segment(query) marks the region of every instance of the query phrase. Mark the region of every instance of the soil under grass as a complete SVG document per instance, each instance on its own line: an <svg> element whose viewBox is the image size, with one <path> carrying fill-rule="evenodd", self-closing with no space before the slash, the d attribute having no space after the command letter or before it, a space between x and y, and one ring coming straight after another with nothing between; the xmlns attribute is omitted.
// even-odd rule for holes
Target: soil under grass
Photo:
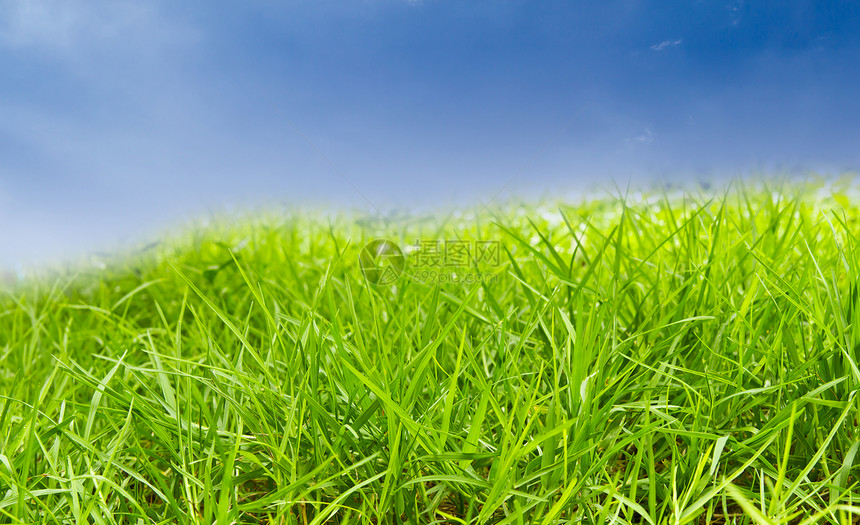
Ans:
<svg viewBox="0 0 860 525"><path fill-rule="evenodd" d="M367 221L348 216L323 219L311 214L269 214L199 229L99 267L80 265L74 274L44 276L6 287L0 298L0 523L153 523L854 523L860 515L857 454L860 443L860 260L860 211L839 186L794 182L595 199L586 202L477 207L468 213ZM373 252L380 273L361 272L358 253L373 239L387 239L402 252L402 269L389 252Z"/></svg>

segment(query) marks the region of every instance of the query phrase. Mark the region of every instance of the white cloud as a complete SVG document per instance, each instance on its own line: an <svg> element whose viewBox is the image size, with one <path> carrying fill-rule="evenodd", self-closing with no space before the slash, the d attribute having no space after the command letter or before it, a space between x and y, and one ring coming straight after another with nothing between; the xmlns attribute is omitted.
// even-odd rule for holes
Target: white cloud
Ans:
<svg viewBox="0 0 860 525"><path fill-rule="evenodd" d="M654 51L661 51L669 47L673 47L679 45L683 42L683 39L679 39L675 40L666 40L657 44L650 46L650 49Z"/></svg>
<svg viewBox="0 0 860 525"><path fill-rule="evenodd" d="M51 10L45 2L35 1L20 1L12 0L0 3L0 12L2 12L2 21L0 21L0 43L6 47L18 48L34 45L40 42L55 45L67 45L71 38L72 30L76 23L76 8L71 4L62 4Z"/></svg>
<svg viewBox="0 0 860 525"><path fill-rule="evenodd" d="M653 142L654 138L654 134L650 127L646 127L643 133L635 137L626 139L625 142L630 146L637 144L649 144Z"/></svg>
<svg viewBox="0 0 860 525"><path fill-rule="evenodd" d="M143 48L152 48L198 36L186 27L182 27L160 10L157 2L150 3L137 1L103 2L86 0L70 2L57 0L0 0L0 48L15 50L32 49L53 54L73 56L82 48L87 49L99 46L117 46Z"/></svg>
<svg viewBox="0 0 860 525"><path fill-rule="evenodd" d="M738 26L741 20L741 11L744 4L743 0L735 0L727 6L730 16L730 21L732 26L734 27Z"/></svg>

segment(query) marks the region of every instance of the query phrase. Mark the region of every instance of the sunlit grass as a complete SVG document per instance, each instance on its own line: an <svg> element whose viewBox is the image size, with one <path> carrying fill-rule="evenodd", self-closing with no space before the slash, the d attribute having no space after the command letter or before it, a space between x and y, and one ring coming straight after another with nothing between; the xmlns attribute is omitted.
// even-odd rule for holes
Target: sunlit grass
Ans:
<svg viewBox="0 0 860 525"><path fill-rule="evenodd" d="M74 523L741 523L854 523L860 513L856 458L860 440L860 286L858 242L860 211L842 190L803 182L606 198L582 202L475 208L468 213L380 220L273 214L198 229L100 269L81 265L74 275L35 278L9 288L0 299L0 522ZM367 240L388 238L406 250L407 270L393 285L371 286L358 267L358 253ZM498 248L499 260L485 259L476 267L420 263L435 240L466 241L474 260L479 241ZM417 278L429 266L436 280Z"/></svg>

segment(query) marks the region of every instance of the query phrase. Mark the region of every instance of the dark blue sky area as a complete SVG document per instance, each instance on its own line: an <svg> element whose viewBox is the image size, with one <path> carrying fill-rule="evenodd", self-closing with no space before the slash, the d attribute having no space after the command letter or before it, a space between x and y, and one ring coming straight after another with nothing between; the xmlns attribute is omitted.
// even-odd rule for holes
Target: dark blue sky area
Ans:
<svg viewBox="0 0 860 525"><path fill-rule="evenodd" d="M524 2L400 1L326 2L81 2L0 0L0 264L82 252L230 204L249 205L280 200L385 209L485 200L500 192L556 193L614 181L742 175L761 170L773 173L816 171L835 174L860 168L860 70L860 8L856 2Z"/></svg>

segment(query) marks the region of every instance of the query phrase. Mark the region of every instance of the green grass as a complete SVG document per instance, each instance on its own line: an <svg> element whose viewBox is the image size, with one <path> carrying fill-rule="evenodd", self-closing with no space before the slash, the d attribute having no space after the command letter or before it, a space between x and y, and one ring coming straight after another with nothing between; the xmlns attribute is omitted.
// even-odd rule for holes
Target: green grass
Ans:
<svg viewBox="0 0 860 525"><path fill-rule="evenodd" d="M847 196L818 184L794 182L631 198L607 197L576 204L538 204L383 221L305 214L265 214L197 229L101 268L81 264L74 275L43 276L13 286L0 297L0 522L97 523L651 523L854 523L860 513L857 454L860 443L860 251L860 211ZM500 259L440 273L448 282L421 282L416 265L434 239L496 242ZM389 238L404 247L423 240L425 251L407 255L407 271L394 285L372 286L357 267L360 247L373 238Z"/></svg>

